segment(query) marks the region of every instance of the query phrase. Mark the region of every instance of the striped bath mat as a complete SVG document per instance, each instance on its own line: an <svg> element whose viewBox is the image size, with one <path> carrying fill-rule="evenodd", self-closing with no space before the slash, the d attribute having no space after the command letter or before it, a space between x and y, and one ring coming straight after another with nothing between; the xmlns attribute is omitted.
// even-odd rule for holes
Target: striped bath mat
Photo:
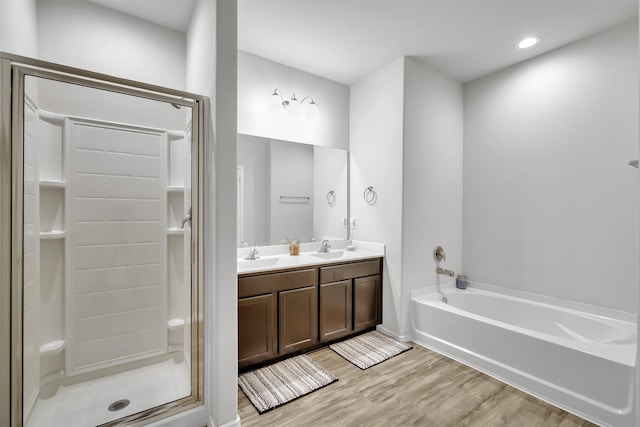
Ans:
<svg viewBox="0 0 640 427"><path fill-rule="evenodd" d="M242 374L238 378L238 382L242 390L260 414L337 381L336 377L317 362L305 355L299 355L266 367Z"/></svg>
<svg viewBox="0 0 640 427"><path fill-rule="evenodd" d="M376 331L374 331L331 345L328 347L347 360L363 370L380 363L405 351L410 350L412 346L399 342Z"/></svg>

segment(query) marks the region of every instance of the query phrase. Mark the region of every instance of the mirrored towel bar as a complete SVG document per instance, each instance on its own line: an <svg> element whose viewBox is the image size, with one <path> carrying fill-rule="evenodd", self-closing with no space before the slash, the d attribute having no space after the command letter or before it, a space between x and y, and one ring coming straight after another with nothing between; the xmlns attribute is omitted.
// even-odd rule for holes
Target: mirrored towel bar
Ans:
<svg viewBox="0 0 640 427"><path fill-rule="evenodd" d="M310 200L311 197L307 196L282 196L281 194L280 198L281 200L284 199L299 199Z"/></svg>
<svg viewBox="0 0 640 427"><path fill-rule="evenodd" d="M307 196L280 196L279 203L284 204L293 204L306 205L310 203L311 197Z"/></svg>

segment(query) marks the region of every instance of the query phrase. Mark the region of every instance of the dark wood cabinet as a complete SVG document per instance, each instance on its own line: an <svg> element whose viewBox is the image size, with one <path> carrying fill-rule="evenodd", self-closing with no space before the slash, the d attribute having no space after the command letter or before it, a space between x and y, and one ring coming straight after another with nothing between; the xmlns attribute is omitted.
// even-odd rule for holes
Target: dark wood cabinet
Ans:
<svg viewBox="0 0 640 427"><path fill-rule="evenodd" d="M378 259L335 263L317 266L268 272L244 273L238 279L238 366L242 369L269 362L293 353L307 351L329 342L352 335L381 323L381 284L382 258Z"/></svg>
<svg viewBox="0 0 640 427"><path fill-rule="evenodd" d="M239 364L246 365L257 363L273 358L276 354L277 344L277 319L276 302L273 294L267 294L252 297L242 298L238 300L238 354Z"/></svg>
<svg viewBox="0 0 640 427"><path fill-rule="evenodd" d="M279 303L279 353L284 354L307 349L316 344L317 340L318 321L317 308L317 293L316 286L312 286L303 288L285 291L280 291L278 295Z"/></svg>
<svg viewBox="0 0 640 427"><path fill-rule="evenodd" d="M382 263L381 259L364 261L327 266L319 268L320 296L319 306L320 314L320 341L326 342L374 327L381 322L381 281Z"/></svg>
<svg viewBox="0 0 640 427"><path fill-rule="evenodd" d="M269 361L284 354L305 350L315 345L317 341L317 268L303 268L303 269L239 276L238 284L238 364L241 368Z"/></svg>
<svg viewBox="0 0 640 427"><path fill-rule="evenodd" d="M381 283L379 275L371 276L354 279L353 285L354 303L353 326L354 331L357 332L374 326L381 323Z"/></svg>
<svg viewBox="0 0 640 427"><path fill-rule="evenodd" d="M352 284L351 279L337 282L321 284L319 288L320 311L319 316L320 321L319 332L321 341L328 341L348 335L353 332L352 321Z"/></svg>

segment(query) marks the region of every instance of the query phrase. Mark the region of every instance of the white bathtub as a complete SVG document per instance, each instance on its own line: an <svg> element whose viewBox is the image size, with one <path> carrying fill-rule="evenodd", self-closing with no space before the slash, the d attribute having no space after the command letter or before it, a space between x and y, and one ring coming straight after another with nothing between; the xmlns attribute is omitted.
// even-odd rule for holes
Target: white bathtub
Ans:
<svg viewBox="0 0 640 427"><path fill-rule="evenodd" d="M635 425L634 399L636 338L635 315L538 295L512 291L496 287L474 283L466 291L450 288L443 291L448 301L444 304L440 293L413 292L411 304L414 338L416 342L486 373L531 394L577 415L603 426L630 427Z"/></svg>

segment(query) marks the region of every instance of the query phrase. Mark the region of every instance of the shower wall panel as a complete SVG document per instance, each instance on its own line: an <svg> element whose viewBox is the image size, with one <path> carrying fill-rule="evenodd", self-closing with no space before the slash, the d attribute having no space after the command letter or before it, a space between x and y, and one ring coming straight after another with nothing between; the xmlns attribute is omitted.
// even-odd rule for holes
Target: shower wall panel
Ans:
<svg viewBox="0 0 640 427"><path fill-rule="evenodd" d="M39 390L40 341L39 326L40 321L39 314L40 310L39 303L40 298L39 277L39 218L38 195L38 173L36 149L36 109L26 102L25 106L24 135L24 209L23 215L24 225L23 255L24 253L23 276L24 289L23 298L23 333L24 365L31 368L24 371L23 386L25 414L29 414L36 402Z"/></svg>
<svg viewBox="0 0 640 427"><path fill-rule="evenodd" d="M71 351L67 351L67 376L166 352L167 346L167 314L165 213L166 193L166 137L164 133L129 127L103 124L90 121L70 120L68 126L71 171L68 203L72 208L69 213L70 241L70 292L67 319Z"/></svg>

